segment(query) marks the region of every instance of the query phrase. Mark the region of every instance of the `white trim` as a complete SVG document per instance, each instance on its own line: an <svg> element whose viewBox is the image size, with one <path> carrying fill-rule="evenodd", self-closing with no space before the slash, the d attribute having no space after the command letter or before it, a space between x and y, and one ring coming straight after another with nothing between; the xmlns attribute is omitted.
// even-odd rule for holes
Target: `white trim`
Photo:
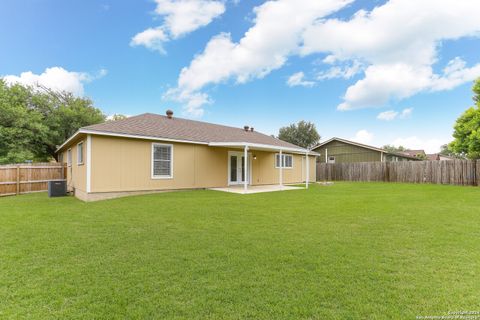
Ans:
<svg viewBox="0 0 480 320"><path fill-rule="evenodd" d="M84 158L85 156L83 148L84 144L84 140L83 140L78 143L77 144L77 166L82 165L84 165ZM83 161L79 162L80 157L79 156L80 149L82 153L82 160ZM79 145L82 145L82 148L79 147Z"/></svg>
<svg viewBox="0 0 480 320"><path fill-rule="evenodd" d="M72 154L72 149L70 148L68 149L67 150L67 166L70 167L72 166L73 159Z"/></svg>
<svg viewBox="0 0 480 320"><path fill-rule="evenodd" d="M250 175L248 169L248 164L249 160L248 153L248 146L245 146L244 149L244 166L243 170L244 180L243 184L244 186L244 192L247 192L249 180L250 180L248 176Z"/></svg>
<svg viewBox="0 0 480 320"><path fill-rule="evenodd" d="M231 157L232 155L241 156L239 157L244 156L244 153L240 151L228 151L228 155L227 176L227 184L228 186L233 185L239 185L243 183L244 182L232 182L231 179ZM251 185L252 183L252 176L253 178L252 172L253 164L252 166L252 161L253 157L251 152L248 152L249 165L250 169L248 173L248 184ZM237 171L237 175L238 177L238 173Z"/></svg>
<svg viewBox="0 0 480 320"><path fill-rule="evenodd" d="M162 179L173 179L174 161L174 148L172 144L154 143L152 143L151 146L151 179L157 180ZM154 146L169 146L171 149L170 170L170 175L168 176L159 176L154 175Z"/></svg>
<svg viewBox="0 0 480 320"><path fill-rule="evenodd" d="M281 149L279 153L280 157L281 161L280 160L279 175L279 184L282 188L283 184L283 164L282 157L283 153L282 155L282 151ZM275 166L276 164L276 157L275 159Z"/></svg>
<svg viewBox="0 0 480 320"><path fill-rule="evenodd" d="M86 180L86 192L89 193L91 192L91 163L92 165L91 157L91 153L92 137L89 133L89 135L87 135L86 156L86 175L87 173Z"/></svg>
<svg viewBox="0 0 480 320"><path fill-rule="evenodd" d="M307 151L309 151L307 149L278 146L263 144L252 143L244 142L212 142L208 143L209 146L226 147L235 147L242 148L246 146L251 150L253 148L257 148L269 150L280 151L280 150L287 151L294 153L299 153L303 154ZM310 151L313 154L317 154L316 152Z"/></svg>
<svg viewBox="0 0 480 320"><path fill-rule="evenodd" d="M138 139L158 141L176 142L183 143L199 144L204 145L208 145L208 142L202 142L186 140L178 139L164 138L149 136L128 134L116 133L101 131L82 129L80 129L60 146L57 148L56 152L60 151L63 147L80 134L92 134L106 136L122 137Z"/></svg>
<svg viewBox="0 0 480 320"><path fill-rule="evenodd" d="M283 169L293 169L294 165L294 158L292 154L283 154L283 156L290 156L292 159L292 165L291 167L283 166L283 163L281 163ZM275 158L274 165L276 169L278 169L281 167L277 166L276 158L278 154L279 155L281 154L279 153L275 153Z"/></svg>
<svg viewBox="0 0 480 320"><path fill-rule="evenodd" d="M306 178L305 182L306 186L306 189L308 189L309 179L309 157L308 152L307 150L305 158L306 166Z"/></svg>

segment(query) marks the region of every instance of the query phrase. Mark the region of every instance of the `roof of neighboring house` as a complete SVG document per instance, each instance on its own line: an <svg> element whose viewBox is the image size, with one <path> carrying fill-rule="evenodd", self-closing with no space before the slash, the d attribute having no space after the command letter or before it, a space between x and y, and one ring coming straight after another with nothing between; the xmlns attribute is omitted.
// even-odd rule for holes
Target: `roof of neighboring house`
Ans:
<svg viewBox="0 0 480 320"><path fill-rule="evenodd" d="M405 153L409 155L414 157L418 155L418 154L422 154L422 155L426 156L426 154L424 150L404 150L406 151L402 151L402 153Z"/></svg>
<svg viewBox="0 0 480 320"><path fill-rule="evenodd" d="M306 151L308 150L295 145L256 131L247 131L243 128L232 127L204 122L172 117L149 113L145 113L127 118L122 120L110 121L81 128L77 133L102 134L116 136L142 137L146 139L151 138L163 139L170 141L215 145L238 144L247 144L269 146L299 151ZM68 141L58 148L58 150L62 149Z"/></svg>
<svg viewBox="0 0 480 320"><path fill-rule="evenodd" d="M397 156L412 159L419 160L415 157L407 154L395 152L390 152L387 150L380 148L363 144L348 140L336 137L334 137L330 139L316 145L312 150L314 150L333 141L337 141L352 145L353 145L367 149L368 149L383 153Z"/></svg>
<svg viewBox="0 0 480 320"><path fill-rule="evenodd" d="M426 155L427 159L427 160L434 161L439 160L440 156L439 158L439 154L428 154Z"/></svg>

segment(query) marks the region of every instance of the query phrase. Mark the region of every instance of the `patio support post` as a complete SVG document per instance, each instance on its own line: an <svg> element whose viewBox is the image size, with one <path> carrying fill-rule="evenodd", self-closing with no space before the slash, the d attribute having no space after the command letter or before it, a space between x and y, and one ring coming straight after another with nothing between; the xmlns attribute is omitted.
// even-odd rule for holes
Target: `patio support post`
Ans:
<svg viewBox="0 0 480 320"><path fill-rule="evenodd" d="M305 156L306 162L305 160L306 166L306 179L305 183L306 185L306 189L308 189L309 185L309 163L308 150L306 153L306 158Z"/></svg>
<svg viewBox="0 0 480 320"><path fill-rule="evenodd" d="M283 187L283 159L282 150L280 150L279 155L279 160L280 164L279 169L279 183L280 187Z"/></svg>
<svg viewBox="0 0 480 320"><path fill-rule="evenodd" d="M248 147L249 146L245 145L244 150L244 190L245 194L247 192L248 184L248 167L247 169L248 163Z"/></svg>

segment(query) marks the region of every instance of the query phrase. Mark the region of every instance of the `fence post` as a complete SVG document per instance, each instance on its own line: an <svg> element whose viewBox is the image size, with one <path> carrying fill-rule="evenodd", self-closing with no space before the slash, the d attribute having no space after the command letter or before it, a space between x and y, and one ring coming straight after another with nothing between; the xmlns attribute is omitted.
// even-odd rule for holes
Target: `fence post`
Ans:
<svg viewBox="0 0 480 320"><path fill-rule="evenodd" d="M19 195L20 191L20 165L17 164L16 169L16 195Z"/></svg>

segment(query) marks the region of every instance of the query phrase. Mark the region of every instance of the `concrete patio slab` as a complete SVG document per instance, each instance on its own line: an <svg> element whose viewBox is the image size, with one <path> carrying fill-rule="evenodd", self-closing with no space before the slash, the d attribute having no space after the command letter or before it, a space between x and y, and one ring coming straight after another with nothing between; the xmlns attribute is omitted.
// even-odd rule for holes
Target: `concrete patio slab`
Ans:
<svg viewBox="0 0 480 320"><path fill-rule="evenodd" d="M250 194L268 192L282 191L295 190L305 189L304 187L280 185L268 185L252 186L248 186L246 193L243 186L244 185L234 185L236 186L231 186L223 188L210 188L209 190L219 191L240 194Z"/></svg>

